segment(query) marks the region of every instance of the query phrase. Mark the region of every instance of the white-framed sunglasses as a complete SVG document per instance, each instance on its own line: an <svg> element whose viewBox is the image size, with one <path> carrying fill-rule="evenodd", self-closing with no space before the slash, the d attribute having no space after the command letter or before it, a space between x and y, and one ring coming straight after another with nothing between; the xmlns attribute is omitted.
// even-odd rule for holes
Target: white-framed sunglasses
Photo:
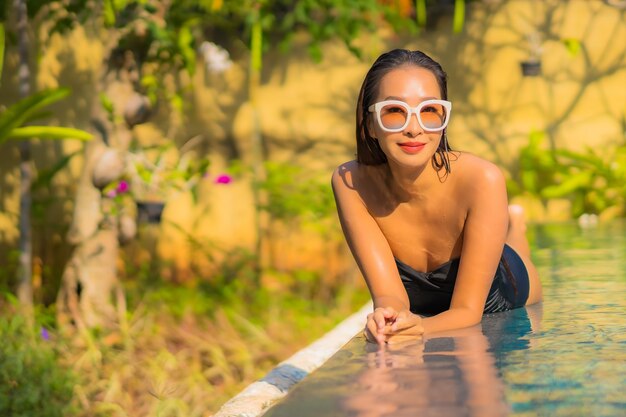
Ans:
<svg viewBox="0 0 626 417"><path fill-rule="evenodd" d="M376 117L380 127L385 131L390 132L399 132L403 130L408 126L412 113L415 113L420 126L426 131L435 132L441 131L446 128L450 118L452 104L449 100L431 99L422 102L417 106L412 108L405 102L398 100L387 100L375 103L368 107L369 112L376 113Z"/></svg>

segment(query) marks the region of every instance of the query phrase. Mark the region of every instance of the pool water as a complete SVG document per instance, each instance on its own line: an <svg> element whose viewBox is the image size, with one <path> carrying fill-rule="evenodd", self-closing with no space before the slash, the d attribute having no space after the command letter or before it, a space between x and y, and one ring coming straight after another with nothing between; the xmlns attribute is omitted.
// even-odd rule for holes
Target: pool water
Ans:
<svg viewBox="0 0 626 417"><path fill-rule="evenodd" d="M575 224L545 225L530 228L534 259L544 286L544 301L540 304L507 312L485 315L481 325L444 334L437 334L424 340L382 347L368 343L359 335L355 337L321 367L292 389L287 397L265 413L266 417L354 416L626 416L626 222L617 222L583 230Z"/></svg>

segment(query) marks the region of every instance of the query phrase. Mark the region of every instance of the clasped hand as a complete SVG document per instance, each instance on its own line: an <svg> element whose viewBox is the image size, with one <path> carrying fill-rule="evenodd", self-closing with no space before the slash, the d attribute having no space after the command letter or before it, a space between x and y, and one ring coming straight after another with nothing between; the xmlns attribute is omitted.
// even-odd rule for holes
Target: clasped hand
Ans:
<svg viewBox="0 0 626 417"><path fill-rule="evenodd" d="M406 309L398 311L391 307L379 307L367 316L367 323L364 330L364 334L368 342L383 344L384 343L396 343L410 340L414 340L421 337L423 333L422 318Z"/></svg>

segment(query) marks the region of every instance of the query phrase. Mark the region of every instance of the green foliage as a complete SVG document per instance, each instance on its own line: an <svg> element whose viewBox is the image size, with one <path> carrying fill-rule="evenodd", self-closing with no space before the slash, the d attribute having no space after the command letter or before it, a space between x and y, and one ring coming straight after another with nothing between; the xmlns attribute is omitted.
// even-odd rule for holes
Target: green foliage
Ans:
<svg viewBox="0 0 626 417"><path fill-rule="evenodd" d="M41 117L46 114L41 112L48 107L64 98L69 94L69 90L64 88L45 90L33 94L8 107L5 111L0 114L0 145L5 142L11 139L25 139L36 137L43 139L63 139L72 138L82 140L89 140L92 138L91 134L81 130L72 128L48 126L23 126L24 124Z"/></svg>
<svg viewBox="0 0 626 417"><path fill-rule="evenodd" d="M254 287L249 254L236 250L227 254L226 267L213 276L177 285L163 281L157 273L150 273L150 266L141 266L144 282L132 285L136 280L127 283L128 307L128 334L122 337L105 333L93 336L93 348L89 349L74 343L67 354L83 382L76 390L74 401L82 410L75 417L91 417L119 415L134 416L158 416L167 411L168 416L200 417L217 411L218 407L250 383L260 378L282 360L318 338L367 301L369 296L366 288L341 280L328 283L317 274L306 272L284 274L266 279L262 288ZM217 282L207 281L215 276L229 277Z"/></svg>
<svg viewBox="0 0 626 417"><path fill-rule="evenodd" d="M509 183L509 190L513 195L526 192L544 201L560 198L569 199L572 203L572 216L577 217L585 213L598 214L609 208L625 215L626 203L626 144L598 149L588 148L586 152L582 153L562 149L550 150L545 147L545 134L541 132L532 132L529 137L529 144L520 151L520 169L518 181Z"/></svg>
<svg viewBox="0 0 626 417"><path fill-rule="evenodd" d="M113 123L115 118L115 110L113 101L104 93L102 91L99 95L99 100L102 107L106 113L109 120L109 121Z"/></svg>
<svg viewBox="0 0 626 417"><path fill-rule="evenodd" d="M140 302L150 309L161 311L177 319L182 319L187 315L198 315L211 318L222 308L250 318L248 319L261 326L265 324L263 318L269 310L278 308L291 311L296 321L311 320L325 314L335 306L341 297L357 297L358 301L352 307L358 307L367 301L368 294L365 288L356 289L341 280L329 282L318 272L306 270L297 270L290 272L268 271L265 286L256 284L254 261L251 254L236 250L228 254L222 269L208 279L198 279L187 285L179 285L161 281L153 275L146 275L145 279L151 282L128 289L131 304Z"/></svg>
<svg viewBox="0 0 626 417"><path fill-rule="evenodd" d="M412 27L410 20L402 21L395 10L379 1L373 0L309 0L300 2L268 1L261 10L261 15L269 17L264 21L264 30L269 31L273 38L279 38L283 49L287 49L292 39L292 34L303 29L310 37L309 52L314 60L319 60L321 56L321 43L330 39L341 39L349 50L356 55L360 56L360 50L352 43L357 36L364 31L371 31L386 20L389 23L399 25L403 24L407 27Z"/></svg>
<svg viewBox="0 0 626 417"><path fill-rule="evenodd" d="M514 194L519 194L522 190L530 193L534 195L540 195L542 189L556 182L560 167L551 151L545 148L545 133L541 131L532 131L529 135L529 141L527 145L520 150L519 164L520 168L518 183L513 183L509 184L510 191Z"/></svg>
<svg viewBox="0 0 626 417"><path fill-rule="evenodd" d="M13 129L9 137L11 139L28 139L32 138L49 139L54 139L54 140L71 138L85 141L89 140L93 137L90 133L80 130L72 128L52 126L25 126L23 127Z"/></svg>
<svg viewBox="0 0 626 417"><path fill-rule="evenodd" d="M560 149L555 152L560 161L566 168L562 182L545 188L543 194L545 198L554 198L567 197L573 201L573 215L578 216L584 213L594 213L598 214L610 208L618 211L624 216L626 205L626 144L612 148L602 149L603 155L598 150L590 148L584 153L578 153Z"/></svg>
<svg viewBox="0 0 626 417"><path fill-rule="evenodd" d="M199 135L187 141L179 150L173 141L168 140L161 144L150 146L141 146L136 142L132 143L127 157L131 162L128 171L121 179L106 186L103 190L104 194L110 193L118 188L122 182L130 186L130 193L136 201L150 199L165 200L172 191L179 192L189 191L197 198L197 186L207 172L211 161L205 157L198 157L193 150L195 146L199 144L201 140Z"/></svg>
<svg viewBox="0 0 626 417"><path fill-rule="evenodd" d="M427 22L428 8L431 7L442 7L443 2L439 0L415 0L415 16L418 27L423 28L425 27ZM465 11L466 3L472 0L454 0L454 10L452 28L454 33L460 33L463 29L465 21ZM443 7L446 7L445 3Z"/></svg>
<svg viewBox="0 0 626 417"><path fill-rule="evenodd" d="M67 415L72 397L75 378L71 372L59 363L59 356L45 327L33 328L23 316L14 313L0 316L0 371L0 415L16 417L61 417Z"/></svg>
<svg viewBox="0 0 626 417"><path fill-rule="evenodd" d="M259 184L260 188L267 191L269 202L263 209L269 212L274 219L289 220L316 220L333 216L335 212L334 200L330 186L327 180L314 176L308 171L299 166L286 163L272 162L266 162L267 178L263 183Z"/></svg>
<svg viewBox="0 0 626 417"><path fill-rule="evenodd" d="M417 23L420 27L424 27L426 24L427 15L426 10L426 0L416 0L416 7L415 5L416 13L416 19Z"/></svg>
<svg viewBox="0 0 626 417"><path fill-rule="evenodd" d="M139 63L156 62L167 68L184 68L191 74L195 67L195 51L206 34L229 34L229 43L236 39L247 45L251 45L250 39L267 39L263 45L264 50L277 44L282 50L288 49L295 33L305 31L310 37L309 51L315 60L321 57L321 43L330 39L341 39L353 53L360 55L360 50L351 43L362 31L370 31L385 22L396 29L415 29L415 24L410 19L403 19L395 8L377 0L307 0L295 2L280 0L252 0L218 1L179 0L166 5L157 0L105 0L102 8L95 8L85 0L78 1L58 0L50 2L62 7L50 7L48 19L59 22L57 30L62 31L72 26L69 22L84 22L86 17L101 14L105 27L120 30L121 36L116 49L121 54L125 51L133 51ZM78 6L67 12L69 4L78 3L83 6L80 12Z"/></svg>
<svg viewBox="0 0 626 417"><path fill-rule="evenodd" d="M566 39L562 39L562 42L566 48L571 57L575 57L580 51L581 47L581 43L578 39L568 38Z"/></svg>
<svg viewBox="0 0 626 417"><path fill-rule="evenodd" d="M462 31L465 19L465 0L455 0L454 14L453 19L453 29L454 33L459 33Z"/></svg>

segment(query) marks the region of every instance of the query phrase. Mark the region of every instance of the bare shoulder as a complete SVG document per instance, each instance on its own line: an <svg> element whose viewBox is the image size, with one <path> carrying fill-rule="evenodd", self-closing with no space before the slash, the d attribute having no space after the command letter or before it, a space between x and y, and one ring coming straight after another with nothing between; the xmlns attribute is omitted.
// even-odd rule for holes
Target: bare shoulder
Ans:
<svg viewBox="0 0 626 417"><path fill-rule="evenodd" d="M383 177L383 170L382 166L373 166L361 164L355 160L351 160L340 165L334 170L332 178L332 185L335 192L342 190L350 190L360 194L365 193L370 193L374 190L378 190L381 186L381 181Z"/></svg>
<svg viewBox="0 0 626 417"><path fill-rule="evenodd" d="M454 164L453 169L460 173L459 178L460 183L465 186L496 187L503 187L505 183L504 175L502 171L496 164L472 154L464 152L459 154L457 159Z"/></svg>
<svg viewBox="0 0 626 417"><path fill-rule="evenodd" d="M331 181L333 188L335 191L343 189L355 189L355 179L358 175L359 165L356 160L352 160L339 165L333 172Z"/></svg>

